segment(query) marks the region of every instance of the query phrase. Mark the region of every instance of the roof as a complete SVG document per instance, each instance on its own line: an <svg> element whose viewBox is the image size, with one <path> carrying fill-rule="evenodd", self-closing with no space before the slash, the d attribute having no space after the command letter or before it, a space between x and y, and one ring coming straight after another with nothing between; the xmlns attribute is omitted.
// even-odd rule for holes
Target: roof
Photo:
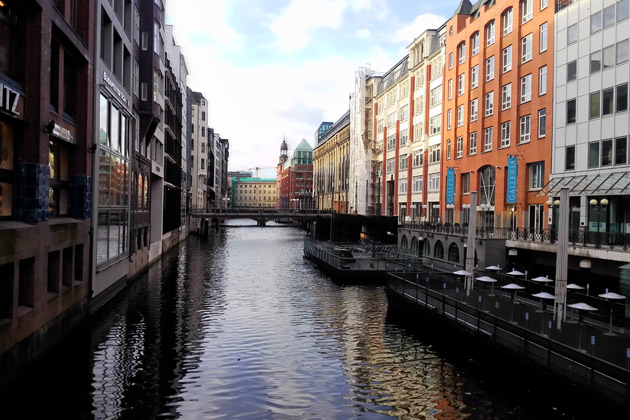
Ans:
<svg viewBox="0 0 630 420"><path fill-rule="evenodd" d="M308 142L304 139L302 139L300 143L298 145L294 150L294 152L297 151L311 151L311 153L313 149Z"/></svg>
<svg viewBox="0 0 630 420"><path fill-rule="evenodd" d="M550 180L536 196L548 195L553 196L558 194L562 188L569 188L569 195L617 195L630 193L630 172L623 171L621 172L616 172L555 177Z"/></svg>
<svg viewBox="0 0 630 420"><path fill-rule="evenodd" d="M471 0L461 0L460 4L459 4L454 13L454 16L457 15L461 14L470 15L472 9L472 5L470 1Z"/></svg>
<svg viewBox="0 0 630 420"><path fill-rule="evenodd" d="M318 143L316 147L324 143L332 137L342 129L350 123L350 112L349 110L344 113L345 114L341 117L327 130Z"/></svg>
<svg viewBox="0 0 630 420"><path fill-rule="evenodd" d="M377 95L379 95L386 90L397 83L401 79L408 74L408 62L409 56L408 54L403 58L387 72L384 74L378 84Z"/></svg>

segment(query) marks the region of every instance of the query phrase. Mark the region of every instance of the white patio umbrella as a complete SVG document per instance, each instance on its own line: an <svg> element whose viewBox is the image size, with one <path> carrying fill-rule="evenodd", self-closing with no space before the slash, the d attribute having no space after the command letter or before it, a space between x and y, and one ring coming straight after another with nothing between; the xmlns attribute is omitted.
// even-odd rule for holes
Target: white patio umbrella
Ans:
<svg viewBox="0 0 630 420"><path fill-rule="evenodd" d="M495 271L499 271L502 270L500 266L492 265L491 266L485 267L485 270Z"/></svg>
<svg viewBox="0 0 630 420"><path fill-rule="evenodd" d="M512 301L514 301L518 290L522 290L525 288L521 286L513 283L511 283L504 286L501 286L502 289L509 290L512 294Z"/></svg>
<svg viewBox="0 0 630 420"><path fill-rule="evenodd" d="M569 284L565 287L570 290L584 290L585 288L576 284L572 283Z"/></svg>
<svg viewBox="0 0 630 420"><path fill-rule="evenodd" d="M532 278L531 280L538 283L546 283L553 282L554 280L547 277L539 276L540 277Z"/></svg>
<svg viewBox="0 0 630 420"><path fill-rule="evenodd" d="M622 295L612 292L608 292L603 294L598 295L598 296L607 300L611 302L610 307L610 315L609 330L608 335L613 335L612 330L612 322L613 310L612 301L618 300L622 300L626 299L626 296Z"/></svg>
<svg viewBox="0 0 630 420"><path fill-rule="evenodd" d="M507 273L508 275L517 276L523 276L526 274L517 270L513 269L513 270Z"/></svg>
<svg viewBox="0 0 630 420"><path fill-rule="evenodd" d="M477 277L476 280L486 283L491 283L491 292L490 296L494 296L493 290L494 288L494 283L498 282L497 281L497 280L487 276L480 276L482 277Z"/></svg>
<svg viewBox="0 0 630 420"><path fill-rule="evenodd" d="M542 306L542 310L544 313L545 307L545 300L555 300L555 295L552 295L546 292L539 292L541 293L532 294L532 296L541 299Z"/></svg>
<svg viewBox="0 0 630 420"><path fill-rule="evenodd" d="M472 275L472 274L464 270L459 270L452 273L458 276L468 276Z"/></svg>
<svg viewBox="0 0 630 420"><path fill-rule="evenodd" d="M587 311L594 311L599 310L596 308L591 306L586 303L582 302L573 304L566 306L579 310L580 316L580 321L582 320L583 316L583 314ZM582 322L580 322L579 335L578 344L578 348L581 350Z"/></svg>

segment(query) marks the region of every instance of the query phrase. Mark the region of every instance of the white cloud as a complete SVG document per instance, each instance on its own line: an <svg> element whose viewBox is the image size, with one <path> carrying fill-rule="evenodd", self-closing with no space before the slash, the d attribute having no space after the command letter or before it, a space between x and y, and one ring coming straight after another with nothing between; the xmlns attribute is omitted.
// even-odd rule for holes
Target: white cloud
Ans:
<svg viewBox="0 0 630 420"><path fill-rule="evenodd" d="M312 31L317 28L329 28L336 29L341 26L343 12L347 6L344 1L332 0L292 0L289 4L274 21L269 24L269 27L276 37L276 46L285 52L289 53L306 47L311 41Z"/></svg>
<svg viewBox="0 0 630 420"><path fill-rule="evenodd" d="M357 38L365 39L369 39L371 37L371 33L369 29L363 28L356 30L355 34Z"/></svg>
<svg viewBox="0 0 630 420"><path fill-rule="evenodd" d="M412 22L402 27L394 33L393 41L410 43L427 29L436 29L442 25L446 20L446 18L442 16L429 13L425 13L417 16Z"/></svg>

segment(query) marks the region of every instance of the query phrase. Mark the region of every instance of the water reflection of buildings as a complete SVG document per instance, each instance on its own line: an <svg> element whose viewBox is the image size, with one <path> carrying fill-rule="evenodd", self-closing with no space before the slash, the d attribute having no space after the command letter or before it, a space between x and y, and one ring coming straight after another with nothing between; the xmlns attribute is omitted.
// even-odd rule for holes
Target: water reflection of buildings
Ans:
<svg viewBox="0 0 630 420"><path fill-rule="evenodd" d="M446 362L426 345L419 345L418 340L404 330L386 322L387 308L387 300L381 289L373 288L343 288L338 291L334 307L327 308L328 312L334 312L334 333L344 350L347 381L350 385L351 399L358 402L367 410L398 417L437 419L460 417L467 416L462 410L466 408L461 384L453 366ZM357 299L356 293L371 295Z"/></svg>

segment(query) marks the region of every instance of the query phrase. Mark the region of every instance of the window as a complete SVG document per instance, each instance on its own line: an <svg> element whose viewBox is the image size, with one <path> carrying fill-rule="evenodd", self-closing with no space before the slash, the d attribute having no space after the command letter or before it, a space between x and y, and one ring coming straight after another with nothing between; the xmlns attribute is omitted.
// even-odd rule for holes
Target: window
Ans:
<svg viewBox="0 0 630 420"><path fill-rule="evenodd" d="M464 105L460 105L457 109L457 126L459 127L463 126L464 122Z"/></svg>
<svg viewBox="0 0 630 420"><path fill-rule="evenodd" d="M396 135L394 134L387 136L387 144L386 146L388 151L391 150L395 149L396 141Z"/></svg>
<svg viewBox="0 0 630 420"><path fill-rule="evenodd" d="M600 71L601 69L601 50L599 50L592 53L591 52L590 59L590 74L595 73Z"/></svg>
<svg viewBox="0 0 630 420"><path fill-rule="evenodd" d="M502 58L502 70L504 74L512 69L512 47L511 45L503 49Z"/></svg>
<svg viewBox="0 0 630 420"><path fill-rule="evenodd" d="M386 160L386 173L393 173L395 168L395 158L391 158Z"/></svg>
<svg viewBox="0 0 630 420"><path fill-rule="evenodd" d="M615 5L611 5L611 6L606 7L603 12L603 28L607 28L615 24Z"/></svg>
<svg viewBox="0 0 630 420"><path fill-rule="evenodd" d="M548 7L548 0L541 0L540 3L540 10L543 10Z"/></svg>
<svg viewBox="0 0 630 420"><path fill-rule="evenodd" d="M452 127L452 109L449 109L447 112L447 128L449 131Z"/></svg>
<svg viewBox="0 0 630 420"><path fill-rule="evenodd" d="M439 191L440 183L440 174L438 173L436 174L429 174L429 180L428 191L432 192Z"/></svg>
<svg viewBox="0 0 630 420"><path fill-rule="evenodd" d="M541 53L547 50L548 46L548 25L546 22L540 26L539 43L539 52Z"/></svg>
<svg viewBox="0 0 630 420"><path fill-rule="evenodd" d="M452 69L453 65L453 53L450 53L449 56L449 69Z"/></svg>
<svg viewBox="0 0 630 420"><path fill-rule="evenodd" d="M503 34L504 36L512 32L513 8L510 8L504 12L502 16L502 22Z"/></svg>
<svg viewBox="0 0 630 420"><path fill-rule="evenodd" d="M493 92L490 92L485 95L485 117L489 116L493 114Z"/></svg>
<svg viewBox="0 0 630 420"><path fill-rule="evenodd" d="M160 50L159 35L160 26L158 22L154 21L153 45L153 49L155 54L160 54Z"/></svg>
<svg viewBox="0 0 630 420"><path fill-rule="evenodd" d="M487 59L486 60L486 81L490 81L490 80L494 79L494 56L492 56Z"/></svg>
<svg viewBox="0 0 630 420"><path fill-rule="evenodd" d="M461 158L463 155L463 137L461 136L456 138L456 158Z"/></svg>
<svg viewBox="0 0 630 420"><path fill-rule="evenodd" d="M567 44L569 45L574 43L577 42L578 36L577 28L577 24L572 24L574 25L570 25L567 29Z"/></svg>
<svg viewBox="0 0 630 420"><path fill-rule="evenodd" d="M471 36L471 56L475 56L479 51L479 32L477 32Z"/></svg>
<svg viewBox="0 0 630 420"><path fill-rule="evenodd" d="M402 171L408 169L408 158L407 154L401 154L399 158L399 171Z"/></svg>
<svg viewBox="0 0 630 420"><path fill-rule="evenodd" d="M438 134L441 132L441 116L438 115L429 119L429 135L433 135Z"/></svg>
<svg viewBox="0 0 630 420"><path fill-rule="evenodd" d="M600 117L600 92L590 93L589 108L589 115L591 119Z"/></svg>
<svg viewBox="0 0 630 420"><path fill-rule="evenodd" d="M527 115L520 118L520 134L519 143L527 143L530 141L531 137L531 115Z"/></svg>
<svg viewBox="0 0 630 420"><path fill-rule="evenodd" d="M451 159L451 147L452 147L451 143L451 139L449 139L447 140L446 151L446 159L449 160Z"/></svg>
<svg viewBox="0 0 630 420"><path fill-rule="evenodd" d="M590 28L591 34L594 34L601 31L602 27L602 15L601 11L591 15L590 22Z"/></svg>
<svg viewBox="0 0 630 420"><path fill-rule="evenodd" d="M508 83L502 87L502 110L510 109L511 105L511 83Z"/></svg>
<svg viewBox="0 0 630 420"><path fill-rule="evenodd" d="M464 94L465 90L465 74L463 73L458 76L458 96L460 96Z"/></svg>
<svg viewBox="0 0 630 420"><path fill-rule="evenodd" d="M486 46L490 46L490 45L494 44L495 38L495 23L496 22L492 21L491 22L487 24L485 28L486 40Z"/></svg>
<svg viewBox="0 0 630 420"><path fill-rule="evenodd" d="M509 147L510 145L510 137L511 125L511 121L506 121L501 124L501 146L499 147Z"/></svg>
<svg viewBox="0 0 630 420"><path fill-rule="evenodd" d="M577 63L576 61L572 61L567 64L567 81L571 81L576 80L577 76Z"/></svg>
<svg viewBox="0 0 630 420"><path fill-rule="evenodd" d="M616 64L620 64L625 62L628 61L629 53L629 39L627 39L617 43L616 56Z"/></svg>
<svg viewBox="0 0 630 420"><path fill-rule="evenodd" d="M448 98L449 100L452 99L453 84L453 80L451 79L449 79L448 82Z"/></svg>
<svg viewBox="0 0 630 420"><path fill-rule="evenodd" d="M601 141L601 166L603 167L612 165L613 157L613 139L606 139Z"/></svg>
<svg viewBox="0 0 630 420"><path fill-rule="evenodd" d="M530 74L521 78L521 87L520 102L523 103L527 102L531 100L531 87L532 75Z"/></svg>
<svg viewBox="0 0 630 420"><path fill-rule="evenodd" d="M470 173L465 173L461 175L461 184L462 194L469 194L470 190Z"/></svg>
<svg viewBox="0 0 630 420"><path fill-rule="evenodd" d="M141 96L139 94L139 84L140 86L139 79L139 66L138 62L134 59L134 65L133 76L134 80L133 83L133 92L137 97Z"/></svg>
<svg viewBox="0 0 630 420"><path fill-rule="evenodd" d="M477 120L478 114L478 98L474 99L470 102L470 121L473 122Z"/></svg>
<svg viewBox="0 0 630 420"><path fill-rule="evenodd" d="M616 86L616 112L620 112L627 111L628 107L628 83Z"/></svg>
<svg viewBox="0 0 630 420"><path fill-rule="evenodd" d="M544 162L536 162L528 165L529 167L529 189L539 189L543 188L544 184Z"/></svg>
<svg viewBox="0 0 630 420"><path fill-rule="evenodd" d="M622 0L617 2L617 22L620 22L626 19L628 19L630 10L629 4L630 2L629 0Z"/></svg>
<svg viewBox="0 0 630 420"><path fill-rule="evenodd" d="M575 168L575 146L568 146L566 147L565 160L565 169L568 170L574 170Z"/></svg>
<svg viewBox="0 0 630 420"><path fill-rule="evenodd" d="M478 87L479 77L479 66L477 65L471 68L471 89L474 89Z"/></svg>
<svg viewBox="0 0 630 420"><path fill-rule="evenodd" d="M49 166L50 170L49 193L49 212L50 216L54 216L67 215L69 210L70 172L70 152L62 142L49 141Z"/></svg>
<svg viewBox="0 0 630 420"><path fill-rule="evenodd" d="M602 114L603 116L612 114L614 107L614 88L603 90L602 95Z"/></svg>
<svg viewBox="0 0 630 420"><path fill-rule="evenodd" d="M532 19L533 15L533 0L522 0L521 4L522 10L522 22L523 24L527 22Z"/></svg>
<svg viewBox="0 0 630 420"><path fill-rule="evenodd" d="M619 137L615 139L615 165L623 165L627 163L627 137Z"/></svg>
<svg viewBox="0 0 630 420"><path fill-rule="evenodd" d="M472 132L471 134L470 132L469 143L469 154L473 155L477 153L477 132Z"/></svg>
<svg viewBox="0 0 630 420"><path fill-rule="evenodd" d="M531 60L532 58L533 35L531 33L522 38L521 43L521 63L524 63Z"/></svg>
<svg viewBox="0 0 630 420"><path fill-rule="evenodd" d="M202 137L205 137L205 126L202 126L202 133L201 131Z"/></svg>
<svg viewBox="0 0 630 420"><path fill-rule="evenodd" d="M441 86L431 90L430 95L430 107L433 107L438 105L441 104L442 100L442 88Z"/></svg>
<svg viewBox="0 0 630 420"><path fill-rule="evenodd" d="M413 176L412 179L412 193L421 193L423 189L423 178L420 174L420 176Z"/></svg>
<svg viewBox="0 0 630 420"><path fill-rule="evenodd" d="M567 124L574 123L575 123L576 119L576 99L571 99L567 101Z"/></svg>
<svg viewBox="0 0 630 420"><path fill-rule="evenodd" d="M402 147L406 145L408 141L408 129L405 129L400 132L399 144L401 148Z"/></svg>
<svg viewBox="0 0 630 420"><path fill-rule="evenodd" d="M405 106L402 106L400 111L401 115L401 121L407 121L409 117L409 112L408 105L403 105Z"/></svg>
<svg viewBox="0 0 630 420"><path fill-rule="evenodd" d="M596 141L598 142L593 142L589 143L588 158L588 168L597 168L599 165L599 152L600 142Z"/></svg>
<svg viewBox="0 0 630 420"><path fill-rule="evenodd" d="M461 42L458 47L458 63L461 64L465 62L465 58L466 48L465 42Z"/></svg>
<svg viewBox="0 0 630 420"><path fill-rule="evenodd" d="M484 130L484 152L490 151L492 150L493 140L493 127L489 127Z"/></svg>
<svg viewBox="0 0 630 420"><path fill-rule="evenodd" d="M612 45L608 47L607 47L603 50L602 69L603 70L614 67L615 61L615 47L616 46Z"/></svg>
<svg viewBox="0 0 630 420"><path fill-rule="evenodd" d="M543 95L547 93L547 66L542 66L539 70L539 96Z"/></svg>
<svg viewBox="0 0 630 420"><path fill-rule="evenodd" d="M421 167L423 164L423 152L422 150L418 150L413 152L413 167Z"/></svg>
<svg viewBox="0 0 630 420"><path fill-rule="evenodd" d="M440 162L440 145L435 145L437 146L431 146L428 151L429 159L429 164L438 163Z"/></svg>
<svg viewBox="0 0 630 420"><path fill-rule="evenodd" d="M538 112L538 138L544 138L546 135L546 109L540 109Z"/></svg>

